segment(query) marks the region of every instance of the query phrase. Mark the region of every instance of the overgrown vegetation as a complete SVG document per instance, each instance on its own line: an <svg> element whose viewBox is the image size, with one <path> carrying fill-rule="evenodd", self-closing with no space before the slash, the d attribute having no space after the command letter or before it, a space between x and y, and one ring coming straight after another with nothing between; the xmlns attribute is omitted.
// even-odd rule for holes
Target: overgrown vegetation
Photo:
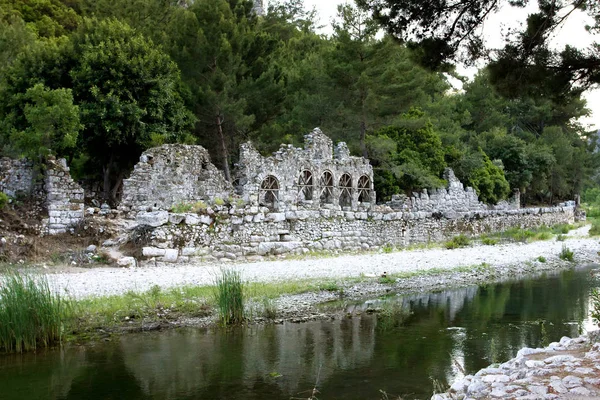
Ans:
<svg viewBox="0 0 600 400"><path fill-rule="evenodd" d="M215 280L215 301L220 321L224 325L240 324L244 322L245 318L244 302L245 304L244 286L240 272L236 270L223 268Z"/></svg>
<svg viewBox="0 0 600 400"><path fill-rule="evenodd" d="M470 245L470 239L466 236L461 234L452 238L451 240L445 243L445 247L448 249L454 249L464 247Z"/></svg>
<svg viewBox="0 0 600 400"><path fill-rule="evenodd" d="M384 201L395 193L443 186L442 171L448 166L486 202L493 203L506 199L512 189L521 189L523 204L553 203L572 198L586 185L597 184L598 157L592 132L573 122L587 112L580 88L569 85L571 75L549 73L557 69L537 66L547 73L529 75L525 85L512 64L491 63L459 92L453 89L445 73L453 67L423 68L423 56L430 51L444 57L448 49L416 47L389 34L378 35L378 20L348 4L339 6L331 35L320 35L317 13L306 10L301 0L271 2L264 16L255 16L250 0L200 0L177 2L109 0L54 1L51 7L41 0L0 1L0 36L6 45L0 48L0 140L2 155L28 155L38 161L50 154L68 157L75 178L87 178L102 184L105 198L115 201L123 179L146 148L165 143L195 143L204 145L230 181L239 143L251 139L262 152L273 151L282 143L298 144L302 136L318 125L335 140L345 140L352 151L373 160L375 189ZM190 205L176 205L174 210L189 211ZM567 50L564 54L580 59L581 54ZM596 69L578 76L597 77ZM533 57L543 63L554 57Z"/></svg>
<svg viewBox="0 0 600 400"><path fill-rule="evenodd" d="M561 252L559 253L559 257L561 260L573 262L574 260L574 252L571 250L565 245L563 245L562 248Z"/></svg>
<svg viewBox="0 0 600 400"><path fill-rule="evenodd" d="M51 291L47 279L43 276L33 276L12 271L6 274L0 282L0 351L9 352L17 352L30 351L55 345L60 343L64 333L65 324L70 317L72 309L70 301Z"/></svg>

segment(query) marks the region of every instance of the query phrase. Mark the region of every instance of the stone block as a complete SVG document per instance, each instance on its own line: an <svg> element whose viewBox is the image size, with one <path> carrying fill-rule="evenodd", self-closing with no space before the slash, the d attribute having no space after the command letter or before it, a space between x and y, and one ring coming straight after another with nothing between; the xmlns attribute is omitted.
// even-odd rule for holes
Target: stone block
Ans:
<svg viewBox="0 0 600 400"><path fill-rule="evenodd" d="M135 258L133 257L122 257L117 261L117 265L120 267L129 268L135 267L137 266L137 262Z"/></svg>
<svg viewBox="0 0 600 400"><path fill-rule="evenodd" d="M186 215L184 214L176 213L173 213L169 214L169 223L176 225L177 225L185 221L186 217Z"/></svg>
<svg viewBox="0 0 600 400"><path fill-rule="evenodd" d="M146 257L155 257L164 256L167 250L154 247L143 247L142 252L143 256Z"/></svg>
<svg viewBox="0 0 600 400"><path fill-rule="evenodd" d="M200 223L200 219L198 215L196 214L185 214L185 224L188 225L192 226L197 225Z"/></svg>
<svg viewBox="0 0 600 400"><path fill-rule="evenodd" d="M145 225L153 227L158 227L168 223L169 219L169 213L166 211L155 211L151 212L140 212L136 217L136 221L137 225Z"/></svg>
<svg viewBox="0 0 600 400"><path fill-rule="evenodd" d="M271 214L267 214L266 219L268 221L276 223L285 221L286 217L285 213L269 213Z"/></svg>
<svg viewBox="0 0 600 400"><path fill-rule="evenodd" d="M164 256L162 257L162 261L167 262L173 263L177 261L179 254L178 250L176 249L166 249L165 252Z"/></svg>

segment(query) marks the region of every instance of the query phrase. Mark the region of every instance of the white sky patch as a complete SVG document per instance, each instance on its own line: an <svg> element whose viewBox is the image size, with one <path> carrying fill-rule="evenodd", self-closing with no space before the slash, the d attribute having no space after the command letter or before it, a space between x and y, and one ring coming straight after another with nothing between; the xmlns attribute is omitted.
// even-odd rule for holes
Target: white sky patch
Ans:
<svg viewBox="0 0 600 400"><path fill-rule="evenodd" d="M527 15L537 10L537 2L531 2L528 6L522 9L506 5L497 13L490 16L486 21L483 27L483 32L486 39L486 45L490 48L501 48L504 44L503 35L511 28L515 29L525 24ZM585 26L593 22L587 15L581 12L573 12L565 21L553 34L552 46L556 49L562 49L566 44L581 48L589 47L595 40L600 42L598 35L592 36L585 30ZM332 33L331 20L337 15L337 5L347 3L353 3L346 0L304 0L305 8L310 9L315 7L319 15L319 24L324 25L322 32L326 34ZM588 101L587 105L591 112L590 117L583 118L579 121L591 129L600 129L600 89L595 88L585 93L584 98ZM456 68L461 75L471 78L477 73L477 68L465 68L460 66Z"/></svg>

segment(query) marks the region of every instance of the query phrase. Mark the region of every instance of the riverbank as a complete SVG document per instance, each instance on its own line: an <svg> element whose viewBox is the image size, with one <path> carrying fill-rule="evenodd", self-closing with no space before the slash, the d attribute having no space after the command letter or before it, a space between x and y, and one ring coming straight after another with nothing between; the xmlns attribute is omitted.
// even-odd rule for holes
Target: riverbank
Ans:
<svg viewBox="0 0 600 400"><path fill-rule="evenodd" d="M588 237L588 227L581 227L563 235L547 237L543 240L487 245L477 244L450 250L440 246L420 249L335 256L309 256L305 258L243 263L196 265L160 265L131 268L43 268L39 269L48 279L53 289L72 300L74 319L69 336L77 340L110 336L114 334L187 326L206 327L217 323L214 293L214 282L224 266L240 272L245 284L247 323L263 323L304 322L312 320L346 317L344 305L351 301L388 294L424 292L485 283L493 283L600 262L598 239ZM559 255L565 246L573 252L573 261L563 260ZM327 301L331 307L321 307Z"/></svg>
<svg viewBox="0 0 600 400"><path fill-rule="evenodd" d="M502 399L591 399L600 397L600 331L596 331L573 339L564 337L558 342L551 343L548 347L539 349L523 348L518 352L516 357L497 366L493 366L480 370L474 375L468 375L455 381L447 393L434 395L431 400L446 400L470 398L475 399L491 398Z"/></svg>
<svg viewBox="0 0 600 400"><path fill-rule="evenodd" d="M597 239L587 237L587 226L570 232L567 237L526 243L519 242L493 245L476 245L450 250L439 247L433 248L329 257L309 257L299 260L280 260L267 262L227 264L226 266L240 272L245 282L246 308L249 323L280 322L284 321L303 322L311 320L336 318L343 314L343 302L388 294L423 292L507 280L599 262ZM217 322L215 309L213 284L223 265L162 265L133 268L70 269L46 275L56 291L66 293L74 299L78 316L73 332L76 338L91 336L103 336L121 332L153 330L184 326L211 326ZM574 261L561 260L559 254L566 245L574 254ZM336 306L324 308L320 304L335 301Z"/></svg>

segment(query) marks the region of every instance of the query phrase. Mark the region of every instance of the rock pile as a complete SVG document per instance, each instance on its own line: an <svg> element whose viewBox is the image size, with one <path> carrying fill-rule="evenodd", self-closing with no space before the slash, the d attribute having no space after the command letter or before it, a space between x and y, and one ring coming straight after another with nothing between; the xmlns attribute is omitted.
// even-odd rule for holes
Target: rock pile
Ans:
<svg viewBox="0 0 600 400"><path fill-rule="evenodd" d="M515 358L496 367L489 367L481 370L474 375L469 375L455 381L447 393L434 395L431 400L466 399L585 399L598 398L600 394L600 338L600 330L574 339L564 337L558 342L551 343L547 348L541 349L524 348L520 350Z"/></svg>

